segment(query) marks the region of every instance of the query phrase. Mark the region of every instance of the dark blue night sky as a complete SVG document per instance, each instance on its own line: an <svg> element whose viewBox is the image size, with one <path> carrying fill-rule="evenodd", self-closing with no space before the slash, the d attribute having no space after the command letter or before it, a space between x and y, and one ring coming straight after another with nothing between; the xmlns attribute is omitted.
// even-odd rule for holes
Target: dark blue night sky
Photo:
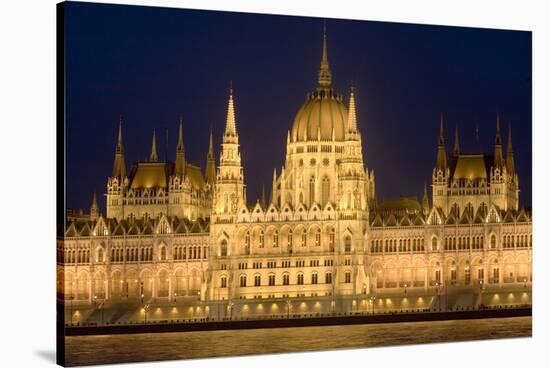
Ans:
<svg viewBox="0 0 550 368"><path fill-rule="evenodd" d="M66 70L67 74L66 181L67 207L89 209L93 191L97 192L103 214L107 177L111 175L119 116L123 116L123 129L127 167L149 156L153 127L157 132L160 157L164 157L166 149L165 130L169 130L167 153L170 161L175 155L177 120L183 115L186 158L205 167L210 125L214 132L216 155L225 122L229 83L233 81L237 120L249 203L256 201L264 184L269 195L274 166L279 171L284 161L287 132L307 93L315 89L321 54L323 20L318 18L263 15L130 6L68 3L66 9ZM462 152L493 151L496 115L500 112L503 138L506 144L508 124L512 122L513 144L520 183L520 206L531 206L532 164L531 122L532 86L531 32L525 32L327 19L328 49L334 90L348 98L351 83L356 87L358 121L363 135L364 155L367 166L375 170L378 201L400 195L421 197L424 182L430 182L436 155L440 113L444 113L448 153L452 148L455 125L459 127ZM475 144L476 125L479 129L480 148Z"/></svg>

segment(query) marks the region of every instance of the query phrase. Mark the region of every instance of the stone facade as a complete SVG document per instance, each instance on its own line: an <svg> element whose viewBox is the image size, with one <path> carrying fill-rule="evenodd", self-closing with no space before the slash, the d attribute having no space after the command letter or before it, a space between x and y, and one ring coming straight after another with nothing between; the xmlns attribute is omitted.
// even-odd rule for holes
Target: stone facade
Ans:
<svg viewBox="0 0 550 368"><path fill-rule="evenodd" d="M81 303L101 301L170 301L185 300L233 304L244 300L267 301L279 312L297 300L320 305L317 310L328 310L336 305L347 305L348 310L358 303L371 302L383 295L437 295L441 292L530 287L532 276L532 221L530 212L519 208L519 180L515 169L510 130L506 158L503 157L498 117L494 154L462 154L456 134L453 153L446 152L442 118L436 163L433 172L431 206L426 189L422 202L404 198L377 203L374 171L367 168L363 158L361 133L358 128L353 88L346 106L343 97L333 91L325 36L318 85L299 110L287 136L285 165L278 172L274 170L270 200L247 203L244 171L242 166L234 98L231 90L217 173L211 138L206 173L185 161L181 124L175 163L158 162L154 135L150 160L136 163L130 174L126 174L121 129L118 136L113 173L107 183L107 217L100 216L95 197L89 217L73 216L63 237L58 240L58 290L61 298Z"/></svg>

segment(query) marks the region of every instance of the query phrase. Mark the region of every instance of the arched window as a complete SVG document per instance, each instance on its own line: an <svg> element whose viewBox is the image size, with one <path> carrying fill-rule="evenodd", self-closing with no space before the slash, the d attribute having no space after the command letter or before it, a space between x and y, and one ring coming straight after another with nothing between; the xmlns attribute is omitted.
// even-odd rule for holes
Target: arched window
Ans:
<svg viewBox="0 0 550 368"><path fill-rule="evenodd" d="M313 175L310 179L309 184L309 205L311 206L315 201L315 178Z"/></svg>
<svg viewBox="0 0 550 368"><path fill-rule="evenodd" d="M346 254L347 253L351 252L351 238L350 236L346 236L344 240L345 250Z"/></svg>
<svg viewBox="0 0 550 368"><path fill-rule="evenodd" d="M307 234L306 229L304 229L301 237L301 246L304 247L306 246L307 242Z"/></svg>
<svg viewBox="0 0 550 368"><path fill-rule="evenodd" d="M329 201L330 191L330 180L326 175L323 179L322 184L322 205L324 206Z"/></svg>
<svg viewBox="0 0 550 368"><path fill-rule="evenodd" d="M335 246L335 229L333 228L331 228L329 232L329 250L332 252L334 252Z"/></svg>
<svg viewBox="0 0 550 368"><path fill-rule="evenodd" d="M345 283L351 283L351 273L350 271L346 271L345 274Z"/></svg>
<svg viewBox="0 0 550 368"><path fill-rule="evenodd" d="M288 232L288 237L287 241L288 247L289 252L292 252L293 242L292 230L290 228Z"/></svg>
<svg viewBox="0 0 550 368"><path fill-rule="evenodd" d="M165 246L161 246L160 253L160 260L166 260L166 248Z"/></svg>
<svg viewBox="0 0 550 368"><path fill-rule="evenodd" d="M289 285L289 275L290 274L287 273L283 274L283 285Z"/></svg>
<svg viewBox="0 0 550 368"><path fill-rule="evenodd" d="M304 277L303 273L299 273L297 276L297 284L299 285L303 285L304 283Z"/></svg>
<svg viewBox="0 0 550 368"><path fill-rule="evenodd" d="M276 247L280 246L278 244L278 232L276 229L273 234L273 247Z"/></svg>
<svg viewBox="0 0 550 368"><path fill-rule="evenodd" d="M320 246L321 242L321 230L319 228L316 230L315 239L315 245L316 247Z"/></svg>
<svg viewBox="0 0 550 368"><path fill-rule="evenodd" d="M495 249L496 247L496 237L493 233L493 235L491 235L491 249Z"/></svg>
<svg viewBox="0 0 550 368"><path fill-rule="evenodd" d="M312 273L311 278L311 284L317 284L318 282L318 277L317 273Z"/></svg>
<svg viewBox="0 0 550 368"><path fill-rule="evenodd" d="M435 251L438 249L438 242L436 237L433 237L432 240L432 250Z"/></svg>
<svg viewBox="0 0 550 368"><path fill-rule="evenodd" d="M220 245L220 256L222 257L226 257L227 255L227 242L224 238L222 241Z"/></svg>
<svg viewBox="0 0 550 368"><path fill-rule="evenodd" d="M222 276L220 280L220 287L223 288L227 288L227 280L226 276Z"/></svg>
<svg viewBox="0 0 550 368"><path fill-rule="evenodd" d="M249 255L250 253L250 233L247 231L245 235L245 247L244 251L245 255Z"/></svg>
<svg viewBox="0 0 550 368"><path fill-rule="evenodd" d="M257 286L261 286L261 276L259 275L255 275L254 278L254 286L259 287Z"/></svg>
<svg viewBox="0 0 550 368"><path fill-rule="evenodd" d="M265 231L261 230L259 236L259 246L260 248L264 248L264 241L265 239L264 232Z"/></svg>
<svg viewBox="0 0 550 368"><path fill-rule="evenodd" d="M241 275L240 278L240 287L246 287L246 275Z"/></svg>
<svg viewBox="0 0 550 368"><path fill-rule="evenodd" d="M223 209L222 212L229 212L229 207L228 194L226 193L224 193Z"/></svg>
<svg viewBox="0 0 550 368"><path fill-rule="evenodd" d="M103 263L104 261L104 253L103 248L99 248L97 252L97 262L99 263Z"/></svg>

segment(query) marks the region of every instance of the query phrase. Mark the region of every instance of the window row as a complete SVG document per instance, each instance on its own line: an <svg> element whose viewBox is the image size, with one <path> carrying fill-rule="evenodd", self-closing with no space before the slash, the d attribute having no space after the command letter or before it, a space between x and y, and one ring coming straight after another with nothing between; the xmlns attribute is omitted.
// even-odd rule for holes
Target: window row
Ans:
<svg viewBox="0 0 550 368"><path fill-rule="evenodd" d="M424 238L404 239L384 239L386 240L379 239L371 240L371 247L370 249L371 253L379 253L386 252L384 253L401 252L421 252L425 251Z"/></svg>
<svg viewBox="0 0 550 368"><path fill-rule="evenodd" d="M273 286L277 285L276 280L276 276L273 274L268 275L267 285L262 284L262 279L260 275L255 275L253 278L253 286L257 287L262 286ZM239 286L242 287L252 286L247 283L247 275L241 275L239 279ZM296 277L295 284L298 285L304 285L304 273L298 273ZM319 278L318 273L315 272L311 274L310 283L314 285L319 283ZM282 286L290 285L290 275L286 273L282 275ZM332 284L333 277L331 272L325 273L324 282L326 284ZM219 286L222 288L227 288L227 277L225 276L220 277L220 282ZM347 283L351 282L351 274L348 270L345 274L345 282Z"/></svg>

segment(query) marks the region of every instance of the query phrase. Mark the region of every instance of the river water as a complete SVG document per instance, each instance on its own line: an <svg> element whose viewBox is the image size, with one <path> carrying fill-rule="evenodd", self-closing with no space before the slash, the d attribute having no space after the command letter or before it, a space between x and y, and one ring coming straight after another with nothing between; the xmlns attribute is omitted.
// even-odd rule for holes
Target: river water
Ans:
<svg viewBox="0 0 550 368"><path fill-rule="evenodd" d="M362 325L284 328L245 330L193 332L179 332L173 333L83 336L66 337L67 365L85 365L130 362L168 360L237 355L264 354L280 352L296 352L398 345L522 337L531 337L532 317L514 317L474 320L397 323Z"/></svg>

